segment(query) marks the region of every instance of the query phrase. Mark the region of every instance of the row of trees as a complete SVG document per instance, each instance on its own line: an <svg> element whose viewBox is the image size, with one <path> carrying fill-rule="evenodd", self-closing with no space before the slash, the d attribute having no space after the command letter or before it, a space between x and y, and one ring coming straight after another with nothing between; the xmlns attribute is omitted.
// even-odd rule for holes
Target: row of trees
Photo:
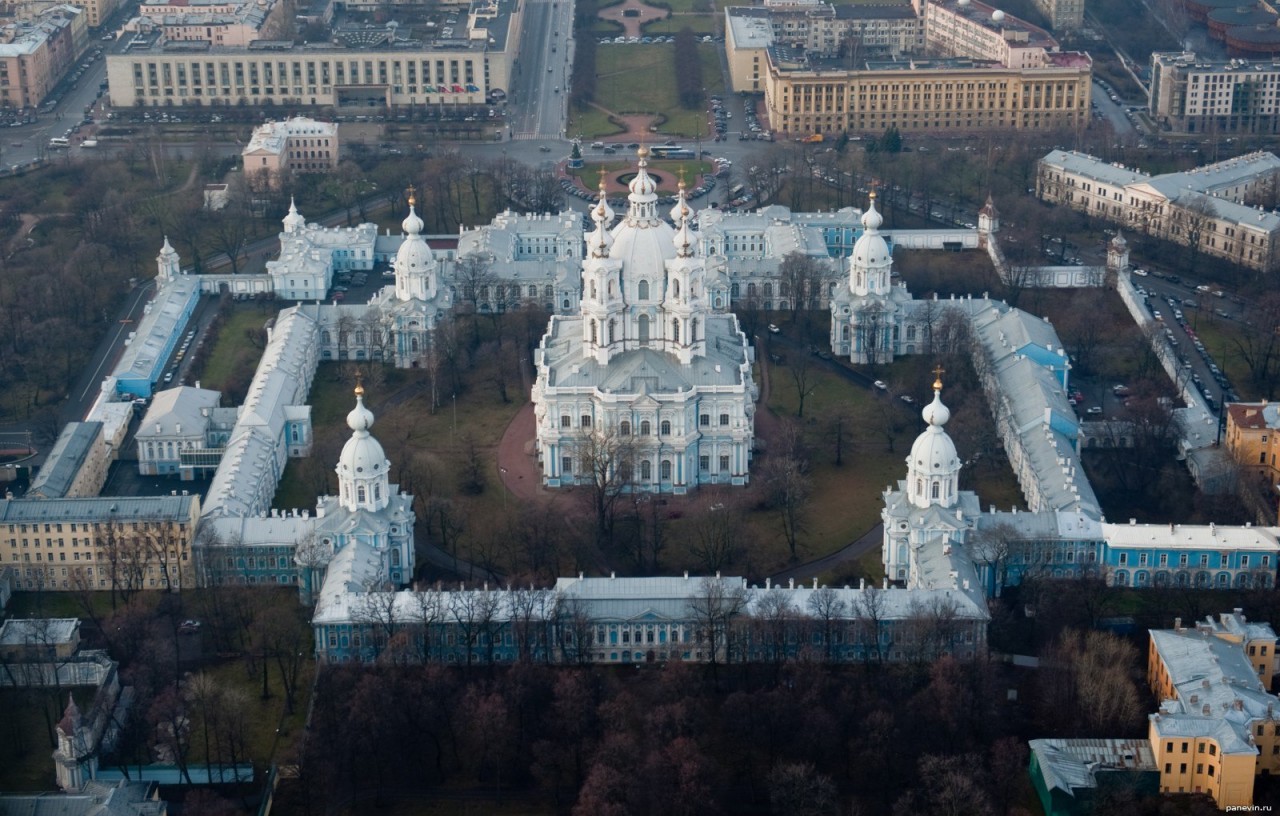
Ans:
<svg viewBox="0 0 1280 816"><path fill-rule="evenodd" d="M292 808L359 797L425 797L460 786L480 786L501 797L532 798L578 814L677 813L1011 813L1030 792L1026 779L1026 737L1047 731L1084 736L1126 734L1141 726L1135 679L1138 652L1110 635L1067 635L1048 655L1100 670L1061 672L1062 676L1032 695L1043 704L1020 708L1003 703L1006 679L996 665L985 661L962 662L946 657L912 667L886 666L834 670L807 662L719 671L677 662L624 673L592 669L549 669L532 663L471 673L439 667L335 667L322 676L311 733L299 761L300 782L286 791ZM1090 719L1060 730L1064 715L1096 705ZM1077 707L1054 706L1054 695L1069 693ZM1053 722L1039 721L1036 711L1048 712Z"/></svg>
<svg viewBox="0 0 1280 816"><path fill-rule="evenodd" d="M701 57L698 45L698 39L690 28L684 27L674 37L674 64L677 88L677 96L680 106L688 110L697 110L705 104L705 93Z"/></svg>

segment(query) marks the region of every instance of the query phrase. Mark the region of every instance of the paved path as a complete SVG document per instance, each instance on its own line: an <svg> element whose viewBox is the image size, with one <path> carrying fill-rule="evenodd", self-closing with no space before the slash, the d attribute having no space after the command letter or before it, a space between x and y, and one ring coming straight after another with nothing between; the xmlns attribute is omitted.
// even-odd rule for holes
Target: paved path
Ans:
<svg viewBox="0 0 1280 816"><path fill-rule="evenodd" d="M665 18L671 13L667 10L653 7L636 0L627 0L623 4L610 6L599 11L597 16L602 19L616 21L624 27L624 36L642 36L642 25L648 22ZM627 10L639 13L635 16L625 16Z"/></svg>
<svg viewBox="0 0 1280 816"><path fill-rule="evenodd" d="M883 539L883 524L878 524L865 534L836 552L807 563L786 569L771 576L772 580L776 584L792 579L802 583L828 572L844 566L856 561L865 554L880 547Z"/></svg>

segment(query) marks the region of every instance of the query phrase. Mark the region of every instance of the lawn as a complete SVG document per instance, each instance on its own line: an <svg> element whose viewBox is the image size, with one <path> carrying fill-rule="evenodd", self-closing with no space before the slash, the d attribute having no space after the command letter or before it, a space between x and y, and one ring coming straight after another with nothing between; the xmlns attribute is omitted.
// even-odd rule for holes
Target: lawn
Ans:
<svg viewBox="0 0 1280 816"><path fill-rule="evenodd" d="M660 35L675 34L686 28L690 29L693 33L700 36L716 34L716 16L711 14L689 14L679 15L646 22L642 27L643 35Z"/></svg>
<svg viewBox="0 0 1280 816"><path fill-rule="evenodd" d="M611 122L609 114L597 108L592 107L582 111L571 108L567 132L573 133L581 139L587 140L611 136L625 132L625 128Z"/></svg>
<svg viewBox="0 0 1280 816"><path fill-rule="evenodd" d="M660 132L694 136L700 124L706 129L706 114L704 110L689 111L679 108L674 73L674 44L602 46L597 53L598 72L596 102L605 109L622 114L661 114L669 117L659 128ZM702 67L703 87L708 95L722 93L724 87L717 44L707 43L698 45ZM586 130L576 125L570 129L587 135Z"/></svg>
<svg viewBox="0 0 1280 816"><path fill-rule="evenodd" d="M1188 317L1194 317L1193 329L1214 361L1228 377L1234 389L1244 401L1256 399L1258 395L1248 367L1240 352L1235 339L1240 324L1214 316L1206 309L1188 311ZM1185 354L1193 354L1195 349L1190 349Z"/></svg>
<svg viewBox="0 0 1280 816"><path fill-rule="evenodd" d="M712 165L706 162L692 161L665 161L660 160L651 162L649 166L658 173L661 181L658 191L658 195L674 195L679 174L683 169L687 185L691 187L696 185L698 177L712 172ZM594 189L598 186L599 174L602 168L608 173L635 168L634 162L629 158L625 160L614 160L595 163L588 162L582 169L566 169L566 173L581 180L583 185L589 189Z"/></svg>
<svg viewBox="0 0 1280 816"><path fill-rule="evenodd" d="M216 341L207 358L203 368L193 379L200 379L202 388L225 391L231 382L242 379L247 382L246 371L250 378L263 352L263 348L249 338L250 333L262 328L271 317L270 313L263 311L258 303L246 302L235 305L218 332Z"/></svg>

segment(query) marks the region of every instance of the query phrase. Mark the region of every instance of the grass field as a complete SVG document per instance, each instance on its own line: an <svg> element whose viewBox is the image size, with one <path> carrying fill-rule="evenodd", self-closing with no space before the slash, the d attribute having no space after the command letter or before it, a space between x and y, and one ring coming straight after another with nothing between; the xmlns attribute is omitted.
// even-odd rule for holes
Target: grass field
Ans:
<svg viewBox="0 0 1280 816"><path fill-rule="evenodd" d="M1196 316L1193 329L1213 359L1226 375L1241 398L1246 401L1257 399L1259 395L1250 375L1250 371L1240 352L1235 340L1238 324L1209 314L1203 308L1198 315L1193 311L1188 312L1188 317ZM1191 349L1186 353L1193 354L1195 350Z"/></svg>
<svg viewBox="0 0 1280 816"><path fill-rule="evenodd" d="M250 341L247 332L262 328L271 317L271 312L265 312L255 303L240 303L231 313L219 332L217 340L208 357L204 369L194 378L200 380L203 388L223 391L230 381L241 378L244 372L253 372L264 350Z"/></svg>
<svg viewBox="0 0 1280 816"><path fill-rule="evenodd" d="M686 28L690 29L695 35L714 35L717 31L716 25L717 17L711 14L696 14L690 13L647 22L642 26L642 30L645 35L660 35L675 34Z"/></svg>
<svg viewBox="0 0 1280 816"><path fill-rule="evenodd" d="M592 139L612 136L624 132L624 128L611 122L608 114L596 108L590 108L583 111L575 111L571 109L567 132L572 133L583 139Z"/></svg>
<svg viewBox="0 0 1280 816"><path fill-rule="evenodd" d="M596 102L604 109L621 114L661 114L667 119L658 126L658 131L665 134L695 137L700 129L705 137L710 135L706 111L701 108L693 111L682 109L678 104L674 71L674 44L650 44L646 45L612 45L599 48L597 58L598 72ZM724 85L716 43L705 43L698 46L702 69L703 87L708 95L722 93ZM574 113L568 132L579 133L585 138L594 138L619 132L606 118Z"/></svg>
<svg viewBox="0 0 1280 816"><path fill-rule="evenodd" d="M681 169L685 174L686 183L691 187L695 185L697 177L712 172L713 167L709 162L689 161L652 161L649 166L658 173L662 182L658 190L658 195L674 195L677 189L676 185ZM629 158L625 160L614 160L594 163L588 162L580 169L571 169L565 170L569 175L581 179L583 184L589 189L594 189L598 184L600 170L610 173L626 169L634 169L635 163Z"/></svg>

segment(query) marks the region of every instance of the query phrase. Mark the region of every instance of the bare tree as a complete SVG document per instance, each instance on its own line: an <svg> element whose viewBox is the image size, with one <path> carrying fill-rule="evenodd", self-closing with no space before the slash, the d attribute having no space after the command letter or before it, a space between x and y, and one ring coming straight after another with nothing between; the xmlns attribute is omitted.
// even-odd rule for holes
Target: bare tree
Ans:
<svg viewBox="0 0 1280 816"><path fill-rule="evenodd" d="M838 622L847 618L850 611L847 604L836 590L825 586L810 594L807 603L807 612L819 621L825 658L828 663L834 662Z"/></svg>
<svg viewBox="0 0 1280 816"><path fill-rule="evenodd" d="M730 659L728 644L731 624L746 606L746 594L743 588L717 576L701 579L697 594L689 599L689 613L694 623L697 649L713 667Z"/></svg>
<svg viewBox="0 0 1280 816"><path fill-rule="evenodd" d="M612 540L618 501L633 486L635 451L633 436L622 433L620 428L585 428L578 436L573 448L573 456L587 488L586 494L595 517L597 545L604 547Z"/></svg>
<svg viewBox="0 0 1280 816"><path fill-rule="evenodd" d="M691 521L693 526L690 547L701 569L707 572L716 572L726 568L737 560L743 551L749 548L750 527L746 522L746 512L742 502L737 499L714 504L706 513L697 513Z"/></svg>

